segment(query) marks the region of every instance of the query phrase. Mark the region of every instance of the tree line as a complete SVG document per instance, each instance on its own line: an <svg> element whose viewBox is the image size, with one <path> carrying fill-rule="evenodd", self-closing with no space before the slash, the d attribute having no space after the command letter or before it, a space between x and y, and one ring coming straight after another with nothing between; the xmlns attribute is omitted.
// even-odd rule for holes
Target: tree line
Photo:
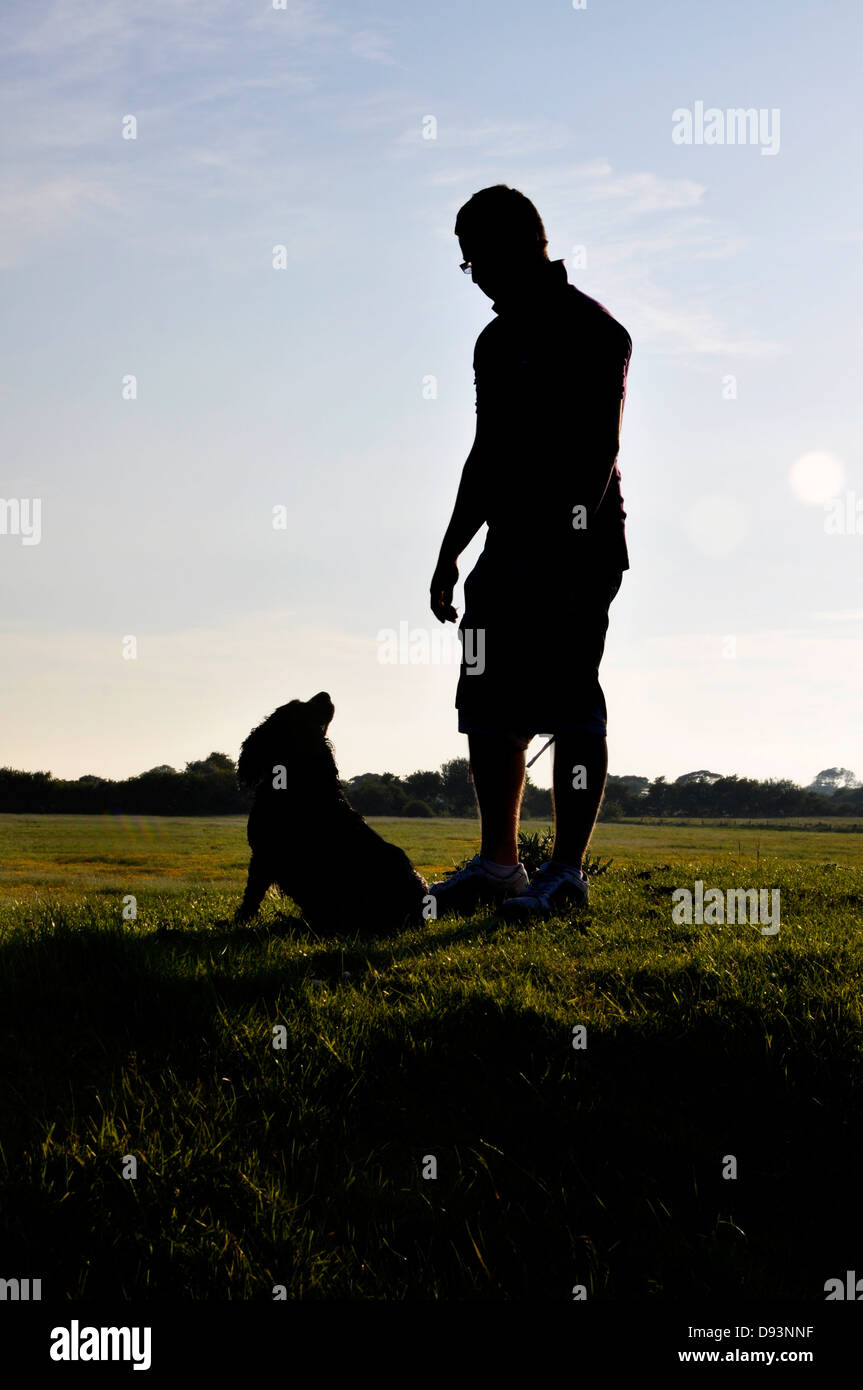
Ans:
<svg viewBox="0 0 863 1390"><path fill-rule="evenodd" d="M182 772L164 764L128 779L112 780L89 774L74 780L56 779L48 772L29 772L0 767L0 813L73 814L121 813L188 816L248 813L252 795L238 784L234 759L215 751L206 759L188 762ZM806 788L786 779L759 780L718 774L704 769L684 774L670 782L663 777L609 776L599 817L604 820L652 817L666 818L863 816L863 788L852 772L839 767L824 769ZM363 773L341 783L354 809L366 816L471 817L477 814L467 758L455 758L444 763L438 771L417 771L403 778L391 773ZM552 818L551 791L534 785L528 775L521 812L525 818Z"/></svg>

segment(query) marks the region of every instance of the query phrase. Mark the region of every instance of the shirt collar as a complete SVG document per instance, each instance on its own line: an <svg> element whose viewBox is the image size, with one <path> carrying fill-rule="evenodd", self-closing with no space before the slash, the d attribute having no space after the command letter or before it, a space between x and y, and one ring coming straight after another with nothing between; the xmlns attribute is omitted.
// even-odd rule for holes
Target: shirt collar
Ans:
<svg viewBox="0 0 863 1390"><path fill-rule="evenodd" d="M569 283L563 258L545 262L530 289L526 294L513 293L508 290L493 302L492 309L496 314L529 311L545 301L546 296L555 295Z"/></svg>

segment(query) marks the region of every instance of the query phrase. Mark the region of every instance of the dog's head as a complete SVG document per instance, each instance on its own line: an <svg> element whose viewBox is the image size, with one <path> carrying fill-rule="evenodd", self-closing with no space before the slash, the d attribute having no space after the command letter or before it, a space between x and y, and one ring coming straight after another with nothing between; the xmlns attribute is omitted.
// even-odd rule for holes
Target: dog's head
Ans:
<svg viewBox="0 0 863 1390"><path fill-rule="evenodd" d="M278 708L268 719L251 731L242 745L237 769L238 781L252 788L264 778L273 776L275 767L284 765L289 773L300 766L320 763L321 767L334 766L331 749L326 737L327 730L334 715L334 707L328 693L322 691L308 701L293 700Z"/></svg>

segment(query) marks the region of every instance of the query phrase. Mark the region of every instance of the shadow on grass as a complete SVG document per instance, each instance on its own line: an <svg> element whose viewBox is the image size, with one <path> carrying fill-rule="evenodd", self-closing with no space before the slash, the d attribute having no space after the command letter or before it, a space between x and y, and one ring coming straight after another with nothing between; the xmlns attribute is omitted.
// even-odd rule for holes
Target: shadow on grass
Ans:
<svg viewBox="0 0 863 1390"><path fill-rule="evenodd" d="M6 940L0 947L0 1118L9 1185L0 1215L5 1263L73 1295L150 1297L269 1296L269 1283L287 1282L290 1296L570 1299L573 1284L584 1283L591 1297L823 1297L823 1281L852 1267L860 1238L859 1209L848 1211L857 1178L863 1128L856 1101L859 1070L848 1038L765 1017L752 1000L726 998L694 969L585 975L624 1003L634 994L650 998L651 1010L595 1029L580 1053L554 1013L453 994L441 1014L378 1010L352 1063L322 1045L300 985L311 975L338 974L355 959L383 966L402 954L422 955L423 942L315 946L298 959L275 963L246 957L233 975L231 950L250 951L298 926L280 921L267 927L140 935L113 929L63 929ZM229 1074L237 1094L223 1148L185 1165L179 1185L168 1171L131 1184L119 1180L120 1151L107 1149L82 1165L59 1140L98 1115L124 1075L134 1096L139 1073L156 1092L178 1086L217 1097ZM225 1014L246 1007L298 1022L281 1070L252 1062L222 1031ZM439 928L427 948L495 934L501 925L490 916ZM261 1203L244 1175L252 1153L280 1191L279 1221ZM173 1235L197 1224L214 1229L179 1252ZM56 1143L46 1158L40 1146L53 1123ZM178 974L184 955L196 969ZM738 1176L723 1177L733 1157Z"/></svg>
<svg viewBox="0 0 863 1390"><path fill-rule="evenodd" d="M203 930L160 926L155 933L158 938L201 955L210 954L214 946L245 948L251 944L260 945L271 939L279 940L304 939L315 943L320 952L320 958L336 961L349 952L355 959L363 958L377 964L415 957L420 949L424 955L457 944L493 939L502 931L512 931L515 925L491 910L468 917L454 916L434 922L435 931L423 936L411 931L400 938L360 937L347 931L338 937L318 935L298 916L279 916L238 926L229 918L217 918ZM594 921L590 911L580 911L566 925L568 932L584 936L590 933ZM517 930L524 930L524 924L518 924Z"/></svg>

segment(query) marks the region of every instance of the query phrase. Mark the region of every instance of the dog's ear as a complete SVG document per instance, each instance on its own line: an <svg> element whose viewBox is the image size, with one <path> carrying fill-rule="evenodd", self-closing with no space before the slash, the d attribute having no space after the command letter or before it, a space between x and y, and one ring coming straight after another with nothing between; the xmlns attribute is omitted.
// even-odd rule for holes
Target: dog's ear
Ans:
<svg viewBox="0 0 863 1390"><path fill-rule="evenodd" d="M251 732L242 745L237 767L237 775L240 783L250 788L255 786L266 776L271 773L273 758L273 734L272 717Z"/></svg>

